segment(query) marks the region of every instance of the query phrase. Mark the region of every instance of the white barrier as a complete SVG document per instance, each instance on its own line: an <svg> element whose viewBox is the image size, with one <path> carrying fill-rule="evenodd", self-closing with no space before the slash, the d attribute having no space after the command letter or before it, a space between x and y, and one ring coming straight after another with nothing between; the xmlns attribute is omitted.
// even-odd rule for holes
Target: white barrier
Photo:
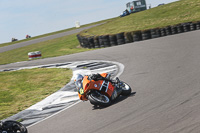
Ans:
<svg viewBox="0 0 200 133"><path fill-rule="evenodd" d="M30 52L28 53L29 59L39 58L43 56L42 55L40 51L36 51L34 52Z"/></svg>
<svg viewBox="0 0 200 133"><path fill-rule="evenodd" d="M80 27L80 23L81 22L77 21L75 23L76 28L79 28Z"/></svg>

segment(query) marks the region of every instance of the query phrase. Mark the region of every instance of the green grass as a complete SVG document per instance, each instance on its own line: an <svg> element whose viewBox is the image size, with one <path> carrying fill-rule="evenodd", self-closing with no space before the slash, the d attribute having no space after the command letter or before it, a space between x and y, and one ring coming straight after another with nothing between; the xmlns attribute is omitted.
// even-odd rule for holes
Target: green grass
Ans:
<svg viewBox="0 0 200 133"><path fill-rule="evenodd" d="M55 92L61 88L70 81L70 80L72 76L72 70L68 69L62 69L54 68L48 69L42 68L39 68L35 69L29 69L16 71L8 72L0 72L0 120L4 119L17 113L23 110L40 101L51 94Z"/></svg>
<svg viewBox="0 0 200 133"><path fill-rule="evenodd" d="M89 49L81 48L79 43L77 39L75 34L71 35L46 41L24 47L1 53L0 54L0 64L6 64L16 62L29 60L28 57L28 52L39 51L43 52L42 53L42 58L53 57L58 56L71 54L81 52L91 50Z"/></svg>
<svg viewBox="0 0 200 133"><path fill-rule="evenodd" d="M100 26L89 29L82 32L81 31L81 35L85 36L92 35L97 35L114 34L122 32L126 32L133 31L149 29L154 28L164 27L169 25L173 25L185 22L196 21L200 21L200 0L180 0L180 1L168 4L154 8L144 11L129 15L129 16L124 17L115 19L115 20Z"/></svg>

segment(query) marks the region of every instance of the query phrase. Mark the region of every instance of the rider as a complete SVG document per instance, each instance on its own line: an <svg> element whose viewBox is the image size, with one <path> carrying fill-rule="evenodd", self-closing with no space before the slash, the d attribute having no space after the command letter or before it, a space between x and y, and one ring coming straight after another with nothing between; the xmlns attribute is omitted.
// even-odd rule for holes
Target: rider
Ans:
<svg viewBox="0 0 200 133"><path fill-rule="evenodd" d="M77 87L79 97L81 100L85 100L87 99L84 94L83 83L82 85L83 79L84 77L80 74L78 74L75 79L74 82L75 80L76 89ZM110 79L110 74L104 73L100 74L96 73L98 74L93 74L88 76L88 80L95 80L93 81L104 80L108 81L112 83L116 82ZM120 89L119 90L117 86L115 86L115 87L117 91L117 93L119 93L123 90Z"/></svg>

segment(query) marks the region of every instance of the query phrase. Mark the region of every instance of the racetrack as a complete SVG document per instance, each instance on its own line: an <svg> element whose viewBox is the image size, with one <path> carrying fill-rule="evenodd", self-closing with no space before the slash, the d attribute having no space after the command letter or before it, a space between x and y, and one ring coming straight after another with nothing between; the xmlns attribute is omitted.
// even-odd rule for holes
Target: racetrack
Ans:
<svg viewBox="0 0 200 133"><path fill-rule="evenodd" d="M99 23L101 24L97 24L85 27L72 30L56 34L43 37L27 41L14 44L2 47L0 47L0 53L15 49L26 46L33 44L40 43L38 42L43 42L48 40L52 40L53 39L58 38L69 35L73 34L78 33L83 30L89 29L96 26L103 24L104 23Z"/></svg>
<svg viewBox="0 0 200 133"><path fill-rule="evenodd" d="M161 133L198 133L200 130L200 53L200 30L191 32L144 41L113 47L86 52L70 55L52 58L16 63L5 65L1 65L0 69L8 69L20 67L64 62L88 60L105 60L119 62L125 65L124 71L120 77L120 79L128 83L136 94L134 94L129 97L122 97L111 106L104 108L94 109L89 102L81 102L68 109L65 110L58 114L32 126L28 127L29 133L94 133L100 133L104 132L115 133Z"/></svg>

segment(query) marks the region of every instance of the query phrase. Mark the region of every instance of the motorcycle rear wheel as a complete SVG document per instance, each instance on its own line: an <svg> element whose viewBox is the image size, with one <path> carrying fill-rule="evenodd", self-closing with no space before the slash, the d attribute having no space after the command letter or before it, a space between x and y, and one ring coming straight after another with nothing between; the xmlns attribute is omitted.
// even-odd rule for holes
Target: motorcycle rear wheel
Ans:
<svg viewBox="0 0 200 133"><path fill-rule="evenodd" d="M111 100L108 98L110 97L108 97L105 95L104 95L97 91L93 91L88 97L88 101L89 100L91 104L98 106L98 105L101 106L109 106L111 104Z"/></svg>

